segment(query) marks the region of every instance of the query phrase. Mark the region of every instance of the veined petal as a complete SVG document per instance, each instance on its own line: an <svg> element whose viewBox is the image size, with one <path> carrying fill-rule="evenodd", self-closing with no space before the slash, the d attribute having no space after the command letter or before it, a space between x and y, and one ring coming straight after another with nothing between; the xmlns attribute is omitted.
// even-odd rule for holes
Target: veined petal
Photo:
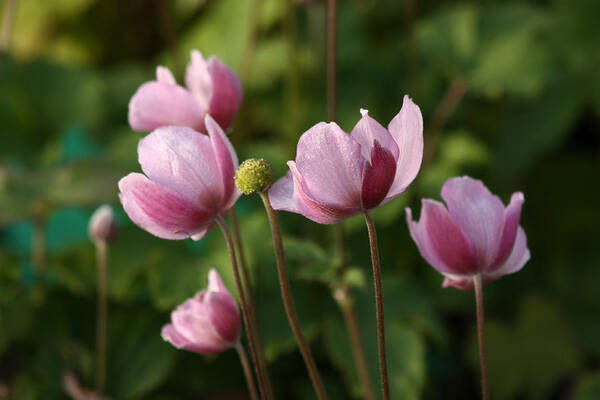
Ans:
<svg viewBox="0 0 600 400"><path fill-rule="evenodd" d="M313 126L300 137L297 147L296 163L299 173L302 177L303 185L315 200L320 203L326 203L348 208L360 208L363 165L365 161L361 154L360 144L348 134L341 130L336 123L321 123Z"/></svg>
<svg viewBox="0 0 600 400"><path fill-rule="evenodd" d="M210 115L206 115L205 123L215 157L219 167L222 180L223 190L223 202L229 203L232 196L237 200L241 194L234 182L234 176L238 166L238 159L235 151L231 143L221 128Z"/></svg>
<svg viewBox="0 0 600 400"><path fill-rule="evenodd" d="M511 200L509 204L505 209L505 220L504 227L500 244L495 260L488 268L488 270L492 271L505 262L511 253L514 247L520 220L521 209L524 202L524 195L520 192L516 192L511 196Z"/></svg>
<svg viewBox="0 0 600 400"><path fill-rule="evenodd" d="M380 146L393 156L395 163L399 153L397 144L389 131L382 126L375 120L368 115L368 110L362 109L361 110L362 117L352 130L350 134L361 146L361 154L365 160L371 160L375 142L378 142Z"/></svg>
<svg viewBox="0 0 600 400"><path fill-rule="evenodd" d="M404 96L403 106L397 115L393 118L388 127L388 129L396 142L399 150L397 161L396 175L393 183L386 198L388 200L404 191L409 184L414 180L420 168L423 155L423 119L419 108L408 96Z"/></svg>
<svg viewBox="0 0 600 400"><path fill-rule="evenodd" d="M484 269L492 264L498 252L504 228L504 206L501 200L490 192L481 181L465 176L448 179L444 184L440 194L447 204L449 212L454 220L459 225L475 247L479 261L480 268Z"/></svg>
<svg viewBox="0 0 600 400"><path fill-rule="evenodd" d="M138 148L138 157L143 171L151 180L161 185L169 187L190 201L216 213L223 203L224 193L224 187L220 167L215 156L213 145L209 137L186 127L179 127L170 126L159 128L139 141Z"/></svg>
<svg viewBox="0 0 600 400"><path fill-rule="evenodd" d="M168 83L152 81L144 84L136 91L129 104L129 122L132 129L140 131L151 131L159 127L170 125L187 126L202 131L204 128L204 117L205 111L201 109L191 93L182 87Z"/></svg>
<svg viewBox="0 0 600 400"><path fill-rule="evenodd" d="M477 270L477 258L472 244L462 230L454 221L442 203L433 200L423 199L421 217L418 223L412 220L412 214L410 209L406 208L406 215L411 235L418 247L422 256L436 269L444 274L463 275L474 274Z"/></svg>
<svg viewBox="0 0 600 400"><path fill-rule="evenodd" d="M155 183L142 174L136 173L131 173L119 181L120 198L125 211L133 222L154 235L166 239L184 239L204 229L211 221L213 217L212 213L183 197L172 189Z"/></svg>
<svg viewBox="0 0 600 400"><path fill-rule="evenodd" d="M224 340L215 329L210 321L208 304L203 304L195 298L187 300L175 310L171 314L172 323L179 334L192 343L203 353L212 353L220 351L230 347L228 341Z"/></svg>
<svg viewBox="0 0 600 400"><path fill-rule="evenodd" d="M379 205L384 199L394 179L396 171L396 160L390 152L379 144L378 140L375 140L370 157L370 161L364 164L361 200L363 209L370 209Z"/></svg>
<svg viewBox="0 0 600 400"><path fill-rule="evenodd" d="M234 343L239 339L241 331L241 321L238 307L234 299L228 293L208 291L205 301L207 302L209 310L209 318L213 327L223 340Z"/></svg>
<svg viewBox="0 0 600 400"><path fill-rule="evenodd" d="M500 267L495 270L487 272L484 277L490 280L497 279L504 275L511 274L516 272L523 268L523 267L530 258L530 252L527 246L527 239L524 230L520 227L518 227L515 241L511 253L504 263Z"/></svg>
<svg viewBox="0 0 600 400"><path fill-rule="evenodd" d="M209 71L208 64L202 55L198 50L191 50L191 61L186 68L185 81L186 86L190 91L202 110L207 111L209 108L213 87L211 76Z"/></svg>
<svg viewBox="0 0 600 400"><path fill-rule="evenodd" d="M210 97L209 112L219 124L225 129L231 126L242 101L242 89L240 81L236 74L227 65L214 56L209 58L208 67L212 82L212 96Z"/></svg>

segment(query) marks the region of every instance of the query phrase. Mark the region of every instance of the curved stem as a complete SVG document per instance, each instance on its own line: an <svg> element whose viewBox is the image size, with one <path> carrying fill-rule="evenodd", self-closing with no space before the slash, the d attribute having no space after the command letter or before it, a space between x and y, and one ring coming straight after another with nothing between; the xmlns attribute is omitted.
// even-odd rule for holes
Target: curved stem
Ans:
<svg viewBox="0 0 600 400"><path fill-rule="evenodd" d="M337 39L336 30L337 15L336 10L336 0L328 0L327 37L328 48L327 53L327 99L328 117L330 121L334 121L335 117L336 103L336 43Z"/></svg>
<svg viewBox="0 0 600 400"><path fill-rule="evenodd" d="M234 241L236 252L239 257L240 267L241 265L243 285L246 295L250 317L251 328L254 335L260 370L263 377L266 391L265 395L267 399L273 399L274 395L273 388L267 367L267 363L261 338L257 316L256 307L252 290L252 285L243 249L243 245L240 232L237 216L233 207L229 212L232 228Z"/></svg>
<svg viewBox="0 0 600 400"><path fill-rule="evenodd" d="M488 400L487 373L487 365L485 344L484 325L483 293L482 286L482 279L481 274L478 274L473 277L474 288L476 301L477 327L480 358L481 379L482 397L483 400Z"/></svg>
<svg viewBox="0 0 600 400"><path fill-rule="evenodd" d="M223 218L219 216L215 219L221 229L226 240L232 266L237 290L239 294L240 301L244 323L248 337L252 359L255 371L257 375L260 391L263 398L265 398L265 391L264 378L261 372L256 346L256 342L250 321L250 317L248 309L247 298L243 288L239 270L237 263L233 241L228 227Z"/></svg>
<svg viewBox="0 0 600 400"><path fill-rule="evenodd" d="M244 372L250 394L252 400L258 400L258 396L253 377L250 365L245 351L240 341L238 341L235 346L236 351L237 350Z"/></svg>
<svg viewBox="0 0 600 400"><path fill-rule="evenodd" d="M96 242L97 264L97 290L98 294L97 305L97 339L96 389L98 393L103 394L104 392L106 376L107 342L107 261L108 245L106 241L100 240Z"/></svg>
<svg viewBox="0 0 600 400"><path fill-rule="evenodd" d="M348 286L344 285L334 291L334 296L338 303L342 312L344 319L350 338L355 361L357 368L358 375L362 385L364 398L367 400L374 400L374 396L365 354L361 339L359 327L351 295Z"/></svg>
<svg viewBox="0 0 600 400"><path fill-rule="evenodd" d="M273 242L277 264L280 286L283 300L287 316L291 327L297 342L318 399L323 400L328 399L324 387L309 346L302 332L296 311L290 288L285 259L279 222L277 213L271 206L267 193L262 192L260 195L265 207L268 217L271 229Z"/></svg>
<svg viewBox="0 0 600 400"><path fill-rule="evenodd" d="M379 358L379 366L381 378L382 393L385 400L389 400L390 396L388 379L384 321L383 296L381 279L380 262L375 225L372 217L368 211L364 213L368 231L373 270L376 302L377 331Z"/></svg>

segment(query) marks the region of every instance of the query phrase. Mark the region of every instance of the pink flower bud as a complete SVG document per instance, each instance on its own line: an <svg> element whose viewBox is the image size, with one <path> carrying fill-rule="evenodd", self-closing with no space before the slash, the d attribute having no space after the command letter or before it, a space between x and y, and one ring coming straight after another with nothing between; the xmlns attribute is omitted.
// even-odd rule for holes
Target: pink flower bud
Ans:
<svg viewBox="0 0 600 400"><path fill-rule="evenodd" d="M205 354L220 352L236 345L241 335L241 322L239 310L236 302L227 290L216 270L211 269L208 277L209 281L207 290L200 291L192 298L187 300L176 308L171 314L171 323L164 326L161 333L163 339L169 342L177 348Z"/></svg>
<svg viewBox="0 0 600 400"><path fill-rule="evenodd" d="M119 227L117 226L112 208L108 205L102 205L94 212L90 219L88 229L90 238L95 242L98 241L110 241L115 238Z"/></svg>
<svg viewBox="0 0 600 400"><path fill-rule="evenodd" d="M160 127L172 125L189 127L206 134L206 128L204 123L205 115L210 114L223 129L227 130L233 122L242 100L242 88L238 77L229 67L216 57L212 56L206 61L198 50L193 50L191 54L191 61L187 67L185 78L186 88L178 85L169 69L160 65L157 69L157 77L155 81L146 82L136 91L129 104L129 122L133 130L148 132Z"/></svg>
<svg viewBox="0 0 600 400"><path fill-rule="evenodd" d="M361 110L362 116L349 135L334 123L319 123L304 133L299 140L297 147L296 160L287 162L291 171L272 185L269 195L273 208L298 213L319 223L334 223L348 217L376 207L403 193L419 171L423 154L423 122L419 107L406 95L402 108L386 128L369 116L367 110Z"/></svg>
<svg viewBox="0 0 600 400"><path fill-rule="evenodd" d="M505 207L500 199L491 193L481 181L466 176L447 179L442 188L441 195L448 207L438 201L427 199L422 200L421 219L417 222L412 220L411 210L407 207L406 215L411 235L418 247L422 256L437 270L445 276L443 287L451 286L461 289L473 289L473 275L481 274L484 282L495 280L505 275L519 271L530 258L526 235L519 223L524 196L521 192L513 193L509 205Z"/></svg>

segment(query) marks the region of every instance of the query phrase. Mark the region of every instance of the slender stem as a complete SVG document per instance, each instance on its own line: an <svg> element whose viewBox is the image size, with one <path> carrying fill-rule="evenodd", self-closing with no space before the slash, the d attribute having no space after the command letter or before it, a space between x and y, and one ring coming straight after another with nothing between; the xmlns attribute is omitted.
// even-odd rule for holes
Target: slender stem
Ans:
<svg viewBox="0 0 600 400"><path fill-rule="evenodd" d="M263 0L251 0L251 7L249 19L250 19L248 34L246 37L246 43L241 57L240 68L239 68L241 80L244 81L248 78L251 71L253 60L261 29L261 19L263 7Z"/></svg>
<svg viewBox="0 0 600 400"><path fill-rule="evenodd" d="M17 0L7 0L4 13L4 17L2 31L0 35L0 51L6 50L8 49L14 21L16 13L17 4Z"/></svg>
<svg viewBox="0 0 600 400"><path fill-rule="evenodd" d="M480 361L481 377L482 399L487 400L488 398L487 373L487 367L485 343L484 326L483 292L482 287L482 279L481 274L478 274L473 277L474 288L476 301L477 327L478 339L479 345Z"/></svg>
<svg viewBox="0 0 600 400"><path fill-rule="evenodd" d="M377 332L378 340L379 364L381 379L382 392L384 400L389 400L390 396L387 369L387 365L384 322L383 297L379 255L375 225L372 217L368 211L364 213L368 231L373 270L376 302Z"/></svg>
<svg viewBox="0 0 600 400"><path fill-rule="evenodd" d="M338 303L342 312L344 319L350 338L355 361L357 368L358 375L362 385L364 398L367 400L374 400L374 396L365 354L361 339L359 326L357 320L352 298L349 289L346 284L334 291L334 296Z"/></svg>
<svg viewBox="0 0 600 400"><path fill-rule="evenodd" d="M235 247L239 260L242 272L242 277L244 289L246 294L251 326L256 343L256 347L258 355L259 367L264 378L265 387L266 391L265 395L267 399L273 399L274 395L273 388L267 367L267 363L260 334L259 325L257 319L257 314L256 307L252 290L252 284L248 270L241 236L237 216L233 208L229 212L231 222Z"/></svg>
<svg viewBox="0 0 600 400"><path fill-rule="evenodd" d="M95 241L97 258L97 289L98 293L97 306L97 344L96 389L98 393L103 394L105 386L106 376L107 344L107 267L108 245L106 241L102 240Z"/></svg>
<svg viewBox="0 0 600 400"><path fill-rule="evenodd" d="M336 31L336 21L337 17L336 8L336 0L328 0L327 29L327 41L328 45L327 56L327 100L328 117L330 121L334 121L335 117L336 103L336 42L337 38Z"/></svg>
<svg viewBox="0 0 600 400"><path fill-rule="evenodd" d="M247 298L243 288L239 270L237 263L233 241L228 227L223 218L219 216L216 220L224 235L228 248L236 285L239 295L243 318L248 338L252 358L255 371L257 375L260 391L263 399L265 396L265 391L264 378L261 372L256 346L256 342L250 321L250 317L248 309Z"/></svg>
<svg viewBox="0 0 600 400"><path fill-rule="evenodd" d="M246 353L240 341L238 341L235 346L236 351L237 350L244 372L250 394L252 400L258 400L258 396L257 392L253 378L252 372Z"/></svg>
<svg viewBox="0 0 600 400"><path fill-rule="evenodd" d="M267 193L263 192L260 195L265 207L268 217L271 229L274 248L276 257L280 286L283 300L287 316L291 327L297 342L318 399L323 400L328 399L320 376L309 346L303 334L300 326L291 292L283 247L280 227L277 213L271 206Z"/></svg>
<svg viewBox="0 0 600 400"><path fill-rule="evenodd" d="M46 222L44 216L35 216L33 222L33 240L31 250L32 262L35 270L40 271L44 268L46 257Z"/></svg>

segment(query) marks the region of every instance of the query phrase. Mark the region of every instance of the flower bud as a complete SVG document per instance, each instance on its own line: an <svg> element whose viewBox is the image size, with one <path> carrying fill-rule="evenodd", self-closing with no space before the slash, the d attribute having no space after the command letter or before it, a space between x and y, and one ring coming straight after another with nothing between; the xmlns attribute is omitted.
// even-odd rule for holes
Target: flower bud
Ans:
<svg viewBox="0 0 600 400"><path fill-rule="evenodd" d="M112 208L108 205L102 205L95 211L90 219L88 230L90 238L95 242L100 241L110 241L115 238L118 228Z"/></svg>
<svg viewBox="0 0 600 400"><path fill-rule="evenodd" d="M274 173L270 163L263 159L248 159L240 165L235 175L235 181L237 186L244 194L248 195L257 192L263 192L269 188L273 180Z"/></svg>

